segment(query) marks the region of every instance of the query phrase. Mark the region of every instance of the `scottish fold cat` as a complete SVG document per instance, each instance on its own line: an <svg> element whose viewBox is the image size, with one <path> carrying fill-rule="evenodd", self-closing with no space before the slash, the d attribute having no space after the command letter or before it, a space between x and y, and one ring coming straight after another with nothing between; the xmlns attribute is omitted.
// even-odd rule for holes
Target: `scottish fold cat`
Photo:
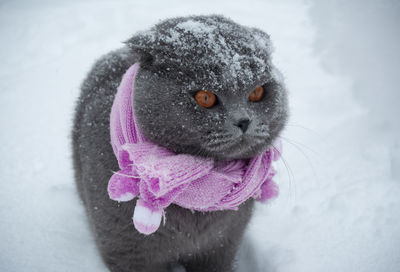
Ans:
<svg viewBox="0 0 400 272"><path fill-rule="evenodd" d="M110 143L110 112L117 89L125 72L135 63L141 63L135 81L134 111L143 134L150 140L176 153L211 158L218 162L236 159L250 159L267 149L279 135L284 127L288 116L287 93L278 71L271 62L271 45L269 36L259 29L242 26L220 15L182 17L165 20L146 31L139 32L125 42L125 46L102 57L95 64L82 85L82 90L77 104L73 130L73 154L76 183L87 212L99 250L110 271L151 272L165 272L178 264L188 271L233 271L236 253L246 226L251 216L254 201L250 199L240 205L237 211L228 210L209 212L192 211L172 204L166 209L167 221L152 235L143 235L132 228L132 202L116 202L110 200L107 191L107 184L113 172L119 168Z"/></svg>

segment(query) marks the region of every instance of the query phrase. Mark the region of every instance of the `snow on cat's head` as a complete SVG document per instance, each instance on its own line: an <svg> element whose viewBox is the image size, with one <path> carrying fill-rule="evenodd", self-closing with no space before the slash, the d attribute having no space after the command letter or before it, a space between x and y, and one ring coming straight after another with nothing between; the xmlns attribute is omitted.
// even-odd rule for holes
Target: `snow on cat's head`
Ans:
<svg viewBox="0 0 400 272"><path fill-rule="evenodd" d="M279 73L271 61L271 46L269 36L259 29L242 26L224 17L214 15L212 16L196 16L173 18L161 22L149 30L138 33L126 42L128 46L141 64L140 69L136 77L134 103L135 113L143 132L149 139L178 153L184 153L220 159L250 158L267 149L283 128L287 117L287 103L286 92ZM216 99L209 108L199 101L199 91L205 91L200 99ZM248 96L258 94L256 101Z"/></svg>

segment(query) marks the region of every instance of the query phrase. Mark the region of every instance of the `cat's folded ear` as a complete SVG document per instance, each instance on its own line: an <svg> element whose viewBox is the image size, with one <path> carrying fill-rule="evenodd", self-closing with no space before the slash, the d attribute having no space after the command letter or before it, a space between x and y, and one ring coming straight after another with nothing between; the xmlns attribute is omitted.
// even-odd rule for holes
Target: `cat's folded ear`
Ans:
<svg viewBox="0 0 400 272"><path fill-rule="evenodd" d="M265 50L268 55L269 55L272 53L273 49L269 35L263 31L257 28L251 28L251 32L254 39L261 49Z"/></svg>
<svg viewBox="0 0 400 272"><path fill-rule="evenodd" d="M151 32L140 32L142 33L138 33L126 41L124 42L131 51L134 56L136 60L143 64L150 64L153 62L155 50L154 45L154 37Z"/></svg>

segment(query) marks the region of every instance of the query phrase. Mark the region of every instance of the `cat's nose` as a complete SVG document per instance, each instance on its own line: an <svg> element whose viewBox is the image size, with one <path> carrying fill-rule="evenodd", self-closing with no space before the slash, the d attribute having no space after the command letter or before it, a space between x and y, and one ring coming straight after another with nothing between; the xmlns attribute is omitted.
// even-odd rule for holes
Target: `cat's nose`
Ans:
<svg viewBox="0 0 400 272"><path fill-rule="evenodd" d="M238 127L242 130L243 134L244 133L246 132L248 127L250 123L250 120L247 118L242 118L244 119L241 119L234 125Z"/></svg>

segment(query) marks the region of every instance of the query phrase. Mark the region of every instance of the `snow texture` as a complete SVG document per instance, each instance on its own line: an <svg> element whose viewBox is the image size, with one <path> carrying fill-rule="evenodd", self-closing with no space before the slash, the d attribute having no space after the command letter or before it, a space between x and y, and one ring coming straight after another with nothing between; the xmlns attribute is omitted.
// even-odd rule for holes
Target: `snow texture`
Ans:
<svg viewBox="0 0 400 272"><path fill-rule="evenodd" d="M147 29L160 19L191 14L221 13L244 25L255 26L269 33L275 49L274 62L283 71L290 94L291 118L284 134L284 161L279 168L280 197L270 205L258 205L241 251L238 271L319 271L369 272L378 271L400 271L400 194L398 138L398 86L395 82L398 60L398 32L399 4L389 1L358 1L354 4L326 2L326 6L316 1L202 1L190 2L181 0L148 2L88 1L7 1L0 3L1 62L0 71L0 176L0 270L8 272L21 271L107 271L98 254L73 182L70 136L74 104L79 92L79 85L95 59L107 52L116 48L136 31ZM182 24L182 30L197 32L205 30L191 24ZM362 60L372 60L371 70ZM362 51L360 41L366 41Z"/></svg>
<svg viewBox="0 0 400 272"><path fill-rule="evenodd" d="M137 51L153 56L152 66L161 66L163 71L178 70L187 77L192 78L189 74L194 70L197 75L201 70L210 71L203 75L215 86L222 87L220 74L224 74L223 79L229 78L235 87L231 91L235 91L238 84L245 82L251 84L260 80L266 82L269 78L260 78L260 75L267 76L273 67L270 61L271 46L269 36L255 28L248 28L235 24L225 18L216 16L207 18L195 17L190 20L184 18L162 21L148 31L143 31L127 41L127 45Z"/></svg>

